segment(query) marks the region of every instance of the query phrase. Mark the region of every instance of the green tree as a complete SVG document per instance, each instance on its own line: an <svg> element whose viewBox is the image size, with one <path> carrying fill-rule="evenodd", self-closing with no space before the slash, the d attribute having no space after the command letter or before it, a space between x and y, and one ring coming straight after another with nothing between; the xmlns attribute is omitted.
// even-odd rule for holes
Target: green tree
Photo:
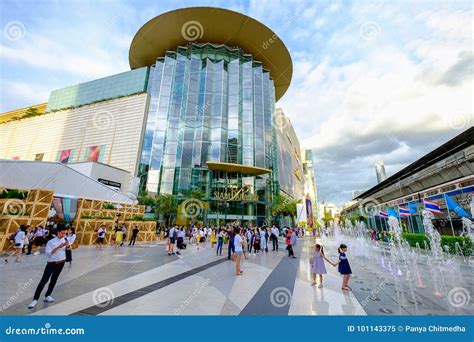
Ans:
<svg viewBox="0 0 474 342"><path fill-rule="evenodd" d="M293 221L297 215L297 211L296 204L300 202L299 200L292 199L292 198L280 195L276 195L274 198L274 202L272 206L272 215L275 216L280 216L280 214L283 218L289 216L290 216Z"/></svg>
<svg viewBox="0 0 474 342"><path fill-rule="evenodd" d="M172 215L176 213L177 209L177 199L175 195L167 194L165 195L160 195L156 197L156 203L155 212L156 214L160 214L160 213L164 215L166 224L169 226L171 222Z"/></svg>
<svg viewBox="0 0 474 342"><path fill-rule="evenodd" d="M22 117L22 118L26 118L35 116L39 115L38 109L35 107L29 107L25 112L25 113Z"/></svg>
<svg viewBox="0 0 474 342"><path fill-rule="evenodd" d="M156 197L155 197L144 195L145 196L140 196L137 198L138 202L138 204L147 206L151 206L153 209L156 205Z"/></svg>

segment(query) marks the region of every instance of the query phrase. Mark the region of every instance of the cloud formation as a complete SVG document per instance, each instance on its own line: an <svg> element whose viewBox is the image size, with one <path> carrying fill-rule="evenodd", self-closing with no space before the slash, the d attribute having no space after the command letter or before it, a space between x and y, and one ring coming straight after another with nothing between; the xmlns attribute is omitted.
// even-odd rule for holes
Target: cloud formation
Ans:
<svg viewBox="0 0 474 342"><path fill-rule="evenodd" d="M341 204L349 200L352 190L366 189L376 184L373 162L384 159L389 176L474 124L472 97L474 68L472 20L473 10L470 2L342 1L318 2L307 0L275 0L223 1L204 1L199 5L223 7L242 12L262 22L278 33L289 49L293 60L293 79L289 90L278 104L289 115L303 146L314 149L319 200ZM17 39L9 39L4 32L0 42L1 77L2 85L0 112L46 101L51 90L128 70L128 48L134 34L146 21L164 12L181 7L196 6L195 2L187 1L151 3L147 1L85 1L29 3L29 10L25 11L21 3L11 0L2 2L3 15L0 20L3 29L11 22L20 22L24 28Z"/></svg>

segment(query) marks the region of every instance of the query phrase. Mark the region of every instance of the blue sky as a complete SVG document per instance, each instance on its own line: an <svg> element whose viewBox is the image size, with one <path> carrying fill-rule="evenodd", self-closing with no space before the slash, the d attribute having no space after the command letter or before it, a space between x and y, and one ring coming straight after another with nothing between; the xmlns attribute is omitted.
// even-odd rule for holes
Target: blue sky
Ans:
<svg viewBox="0 0 474 342"><path fill-rule="evenodd" d="M294 71L291 87L278 104L290 118L303 145L314 149L316 160L316 176L320 200L341 204L350 199L352 190L369 188L376 183L373 162L384 160L389 175L395 172L474 124L472 96L474 68L472 18L473 13L472 2L375 1L153 1L7 1L1 2L3 34L0 41L1 112L46 101L51 90L128 70L128 48L135 33L146 21L166 11L189 6L216 6L242 12L264 23L276 32L288 47L293 60Z"/></svg>

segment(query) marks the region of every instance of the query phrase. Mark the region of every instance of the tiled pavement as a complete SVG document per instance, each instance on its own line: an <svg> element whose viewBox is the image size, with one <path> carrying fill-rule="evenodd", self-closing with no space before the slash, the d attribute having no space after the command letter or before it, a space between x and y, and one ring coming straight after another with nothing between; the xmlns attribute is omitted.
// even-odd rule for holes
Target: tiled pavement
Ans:
<svg viewBox="0 0 474 342"><path fill-rule="evenodd" d="M367 300L367 295L381 281L376 274L368 274L363 260L350 259L355 276L351 281L354 293L340 290L341 280L335 268L327 264L328 273L324 280L324 289L311 286L309 257L314 241L311 237L298 240L297 259L288 258L281 240L279 252L270 252L256 255L252 254L242 262L243 276L236 276L234 264L225 257L217 257L209 245L198 249L192 245L179 256L167 256L163 244L139 245L132 247L124 247L116 253L111 246L102 251L96 251L94 247L82 246L73 252L73 267L65 266L53 294L56 301L50 305L40 301L35 310L29 310L27 306L41 276L46 258L43 254L36 256L25 256L20 264L11 262L0 265L2 277L0 281L0 301L3 309L0 314L19 315L33 314L38 315L241 315L354 315L377 314L415 314L408 303L404 306L399 305L389 285L384 286L375 300ZM444 309L428 299L420 297L423 305L418 305L423 313L436 314ZM323 240L330 258L336 259L335 240Z"/></svg>

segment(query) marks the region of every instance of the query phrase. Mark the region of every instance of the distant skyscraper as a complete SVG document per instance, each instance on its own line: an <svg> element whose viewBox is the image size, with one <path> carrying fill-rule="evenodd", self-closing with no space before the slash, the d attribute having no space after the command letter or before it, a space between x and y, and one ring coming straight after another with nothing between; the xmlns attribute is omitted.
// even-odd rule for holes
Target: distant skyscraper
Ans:
<svg viewBox="0 0 474 342"><path fill-rule="evenodd" d="M379 161L374 164L377 178L377 183L381 183L383 181L387 178L385 169L384 162L383 161Z"/></svg>
<svg viewBox="0 0 474 342"><path fill-rule="evenodd" d="M307 149L303 148L301 151L303 170L305 178L305 197L310 199L312 203L313 212L316 217L318 212L317 203L317 189L316 185L314 167L313 154L312 149Z"/></svg>

